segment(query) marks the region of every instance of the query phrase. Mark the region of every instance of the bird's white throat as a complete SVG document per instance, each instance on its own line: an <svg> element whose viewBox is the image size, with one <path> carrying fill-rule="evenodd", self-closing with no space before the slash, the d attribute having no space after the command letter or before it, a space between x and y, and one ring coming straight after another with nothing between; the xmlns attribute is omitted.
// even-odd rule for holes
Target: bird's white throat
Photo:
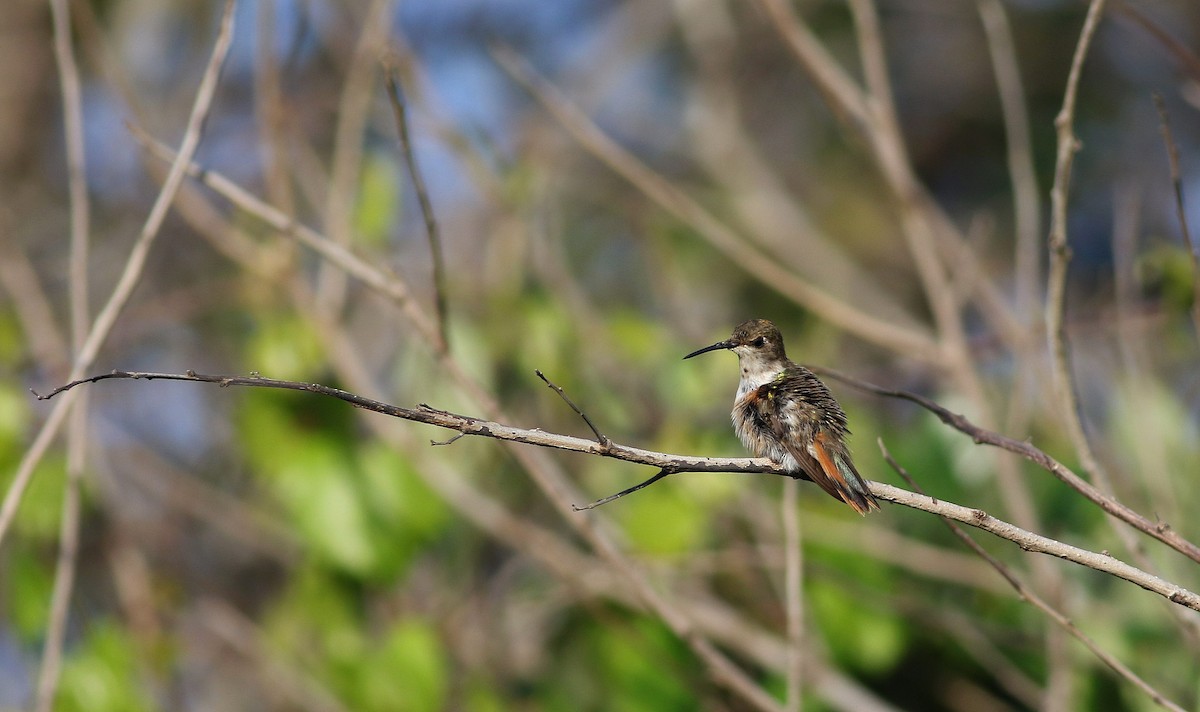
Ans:
<svg viewBox="0 0 1200 712"><path fill-rule="evenodd" d="M739 401L748 393L775 379L784 369L786 364L776 359L763 358L759 352L747 349L735 348L735 352L739 357L741 376L735 402Z"/></svg>

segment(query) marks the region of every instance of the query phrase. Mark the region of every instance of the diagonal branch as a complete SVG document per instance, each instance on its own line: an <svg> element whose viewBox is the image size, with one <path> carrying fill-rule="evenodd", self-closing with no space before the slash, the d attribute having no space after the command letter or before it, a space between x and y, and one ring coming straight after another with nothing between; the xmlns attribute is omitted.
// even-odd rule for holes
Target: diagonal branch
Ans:
<svg viewBox="0 0 1200 712"><path fill-rule="evenodd" d="M412 408L393 405L322 384L272 379L255 376L204 375L189 371L182 374L114 371L70 382L44 395L34 394L40 400L46 400L85 384L111 379L166 380L214 383L222 387L242 386L297 390L337 398L365 410L457 431L461 433L587 454L656 467L663 471L652 480L660 479L670 473L700 472L761 473L789 477L797 476L765 458L713 458L656 452L610 442L605 447L597 441L547 432L539 429L525 429L441 410L425 404ZM867 482L873 495L881 499L962 522L1018 544L1023 550L1052 555L1126 580L1182 606L1200 611L1200 595L1121 561L1106 553L1088 551L1026 530L992 516L983 510L966 507L878 482Z"/></svg>
<svg viewBox="0 0 1200 712"><path fill-rule="evenodd" d="M423 220L432 260L432 278L434 289L434 317L437 324L440 341L435 347L440 351L448 350L445 273L440 233L426 184L416 161L407 115L407 100L402 86L396 61L392 57L384 61L386 85L396 124L401 154L411 178Z"/></svg>
<svg viewBox="0 0 1200 712"><path fill-rule="evenodd" d="M1182 708L1167 698L1114 656L1101 649L1095 641L1081 630L1063 613L1051 605L1021 581L1013 571L974 540L960 527L948 519L942 518L952 533L977 555L994 568L1016 592L1020 598L1028 602L1078 640L1103 662L1119 675L1141 690L1157 704L1174 712L1183 712ZM892 456L880 438L877 442L887 463L908 482L913 489L922 494L921 489L905 469Z"/></svg>
<svg viewBox="0 0 1200 712"><path fill-rule="evenodd" d="M1027 441L1019 441L999 433L979 427L961 414L954 413L929 399L914 393L881 387L846 375L830 369L810 365L809 368L820 375L829 377L861 390L884 396L908 400L930 411L947 425L971 437L975 443L991 445L1018 455L1038 465L1081 494L1112 516L1164 543L1200 564L1200 547L1180 535L1164 522L1153 522L1100 490L1054 458Z"/></svg>

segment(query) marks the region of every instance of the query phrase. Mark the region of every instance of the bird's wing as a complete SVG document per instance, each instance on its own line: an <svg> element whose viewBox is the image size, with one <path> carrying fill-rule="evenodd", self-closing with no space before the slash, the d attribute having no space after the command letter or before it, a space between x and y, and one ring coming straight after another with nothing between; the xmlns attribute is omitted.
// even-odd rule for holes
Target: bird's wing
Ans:
<svg viewBox="0 0 1200 712"><path fill-rule="evenodd" d="M822 418L804 414L814 407L829 409L830 405L824 403L814 404L811 395L825 396L839 417L838 421L845 422L839 407L819 380L808 374L813 382L805 383L790 379L773 381L760 387L756 402L764 404L775 402L772 412L778 416L760 419L770 425L776 439L797 462L806 476L834 498L844 502L863 515L880 508L855 468L839 434L834 432Z"/></svg>

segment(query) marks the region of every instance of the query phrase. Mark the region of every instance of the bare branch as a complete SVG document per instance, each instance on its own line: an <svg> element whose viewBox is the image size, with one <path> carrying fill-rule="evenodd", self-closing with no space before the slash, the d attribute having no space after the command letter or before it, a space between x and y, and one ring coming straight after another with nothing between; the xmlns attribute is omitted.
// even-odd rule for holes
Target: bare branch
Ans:
<svg viewBox="0 0 1200 712"><path fill-rule="evenodd" d="M187 173L246 212L311 249L399 306L407 318L429 343L436 341L437 327L414 299L407 285L393 275L358 256L344 246L337 244L315 230L296 222L293 218L257 197L218 172L206 170L194 163L188 163ZM138 126L130 126L133 137L153 155L161 160L169 162L177 160L178 156L171 148L157 141Z"/></svg>
<svg viewBox="0 0 1200 712"><path fill-rule="evenodd" d="M1162 25L1156 22L1148 15L1137 7L1122 0L1117 0L1114 4L1115 9L1123 16L1128 18L1157 40L1170 55L1175 58L1182 70L1190 74L1193 81L1200 81L1200 56L1190 47L1171 35Z"/></svg>
<svg viewBox="0 0 1200 712"><path fill-rule="evenodd" d="M1055 120L1057 132L1057 157L1054 183L1051 192L1051 223L1049 237L1050 264L1046 303L1046 325L1053 357L1052 369L1056 395L1068 434L1085 470L1104 492L1113 492L1109 477L1093 452L1084 429L1076 388L1072 378L1069 346L1065 323L1066 279L1071 256L1067 236L1067 203L1073 159L1079 147L1073 128L1076 97L1083 64L1104 8L1105 0L1093 0L1084 23L1069 73L1061 110ZM1200 548L1193 557L1200 562Z"/></svg>
<svg viewBox="0 0 1200 712"><path fill-rule="evenodd" d="M538 430L529 430L437 409L423 403L412 409L393 405L321 384L241 376L205 375L189 371L183 374L115 371L77 380L59 387L44 395L34 394L40 400L47 400L81 385L109 379L168 380L214 383L220 386L249 386L304 391L337 398L365 410L457 431L461 433L600 456L660 468L660 473L630 490L636 491L670 474L692 472L760 473L791 477L796 476L766 458L714 458L677 455L646 450L612 442L605 448L595 441ZM947 517L984 530L1015 543L1027 551L1049 554L1124 579L1180 605L1200 611L1200 595L1130 565L1107 554L1088 551L1029 531L994 517L983 511L932 498L882 483L867 481L872 494L887 501Z"/></svg>
<svg viewBox="0 0 1200 712"><path fill-rule="evenodd" d="M999 433L979 427L960 414L954 413L929 399L914 393L881 387L826 368L810 365L809 368L820 375L827 376L864 391L910 401L932 412L945 424L971 437L975 443L991 445L1021 456L1046 470L1091 501L1112 516L1153 537L1192 559L1200 564L1200 547L1182 537L1164 522L1153 522L1096 488L1053 457L1026 441L1019 441Z"/></svg>
<svg viewBox="0 0 1200 712"><path fill-rule="evenodd" d="M960 527L948 518L941 517L957 538L998 572L1016 592L1018 596L1040 610L1063 629L1078 640L1103 662L1119 675L1140 689L1157 704L1174 712L1185 712L1182 708L1166 698L1158 691L1116 658L1100 648L1097 643L1084 633L1066 616L1023 584L1019 578L1005 564L985 550ZM921 489L910 475L892 456L880 438L877 442L887 463L916 491L923 494Z"/></svg>

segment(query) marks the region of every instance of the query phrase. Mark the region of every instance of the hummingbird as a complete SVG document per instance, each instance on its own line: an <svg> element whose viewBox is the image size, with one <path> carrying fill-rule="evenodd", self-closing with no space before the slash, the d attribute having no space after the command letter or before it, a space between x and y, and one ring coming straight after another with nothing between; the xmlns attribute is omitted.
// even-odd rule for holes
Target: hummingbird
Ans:
<svg viewBox="0 0 1200 712"><path fill-rule="evenodd" d="M735 431L746 448L759 457L766 457L793 473L802 473L831 496L847 504L863 516L880 507L853 464L845 439L849 432L846 415L823 382L812 371L787 359L781 333L771 321L755 318L738 325L730 338L690 353L684 359L719 349L732 350L739 358L741 375L731 416Z"/></svg>

